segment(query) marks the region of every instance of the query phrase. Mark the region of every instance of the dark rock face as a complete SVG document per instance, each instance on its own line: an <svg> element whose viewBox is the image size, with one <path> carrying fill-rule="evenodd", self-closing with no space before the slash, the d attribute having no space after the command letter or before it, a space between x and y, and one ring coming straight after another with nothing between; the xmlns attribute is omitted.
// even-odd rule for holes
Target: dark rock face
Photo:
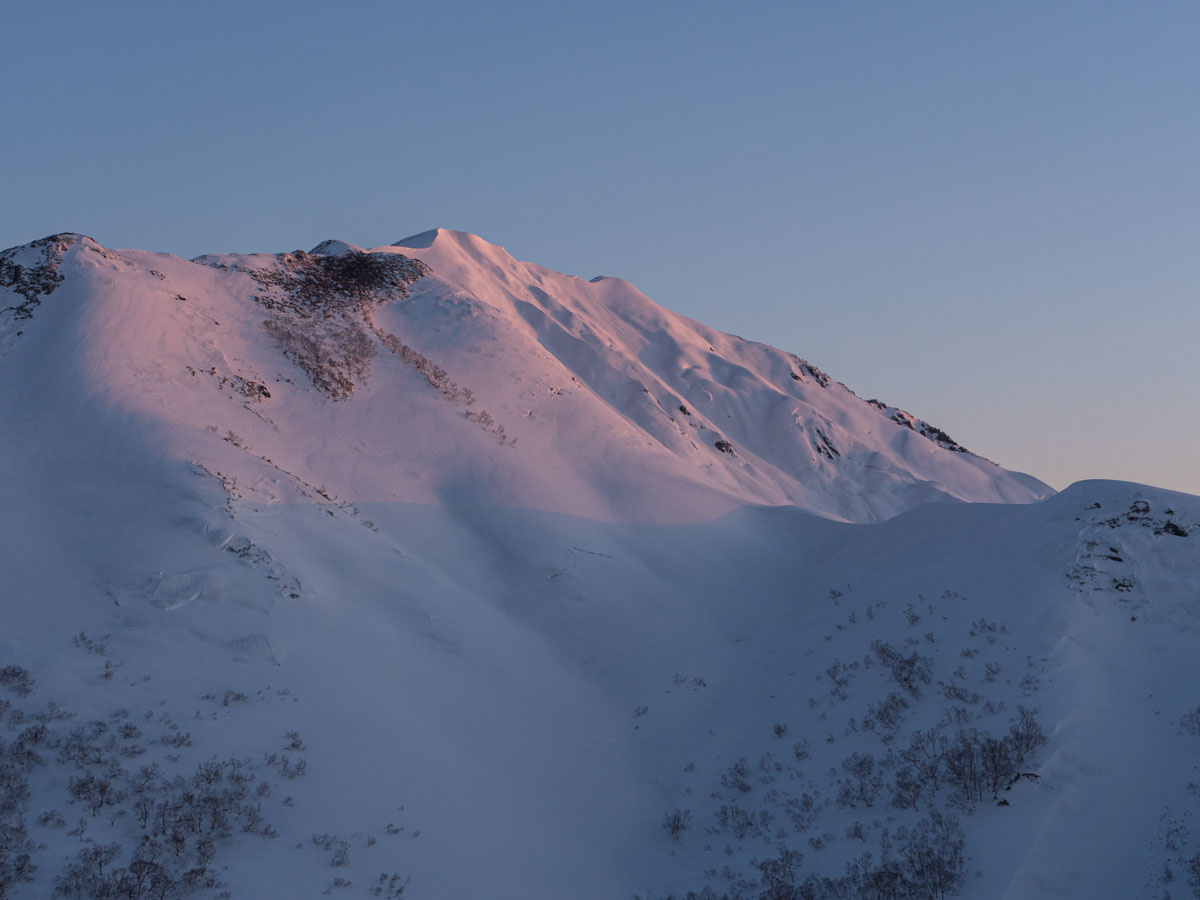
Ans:
<svg viewBox="0 0 1200 900"><path fill-rule="evenodd" d="M63 254L75 239L75 235L59 234L50 236L20 247L11 248L0 253L0 287L24 298L22 303L0 308L0 312L11 313L14 320L18 321L31 319L42 299L52 293L62 281L63 277L58 270ZM31 255L35 261L30 263Z"/></svg>

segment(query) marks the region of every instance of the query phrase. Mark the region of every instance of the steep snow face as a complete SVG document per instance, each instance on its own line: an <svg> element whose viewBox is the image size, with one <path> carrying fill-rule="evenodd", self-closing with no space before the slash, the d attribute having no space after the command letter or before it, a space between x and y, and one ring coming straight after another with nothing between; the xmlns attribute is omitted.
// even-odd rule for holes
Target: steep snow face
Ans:
<svg viewBox="0 0 1200 900"><path fill-rule="evenodd" d="M746 504L793 505L845 521L879 521L925 501L946 500L1027 502L1051 493L1045 485L968 453L937 429L891 406L862 400L805 361L783 351L723 334L661 308L620 278L586 281L513 259L505 250L470 234L437 230L367 252L333 239L304 254L203 257L193 262L142 251L108 251L86 238L57 238L5 252L2 281L12 302L0 317L8 353L57 360L55 378L76 377L81 394L140 418L176 456L235 477L246 494L272 501L317 486L348 501L444 503L457 492L485 490L500 504L620 521L704 521ZM53 290L60 309L38 311Z"/></svg>
<svg viewBox="0 0 1200 900"><path fill-rule="evenodd" d="M666 450L674 468L696 482L718 488L746 502L793 504L836 518L854 521L876 521L919 503L949 498L976 501L1026 502L1049 495L1050 490L1034 478L1006 471L964 450L939 429L879 401L866 402L810 364L789 353L719 332L663 309L620 278L581 279L513 260L504 250L473 235L436 229L398 243L394 248L428 263L436 277L426 282L429 292L449 290L488 306L508 321L519 320L538 348L555 361L545 376L565 370L588 396L634 428L631 453L646 441L649 458ZM574 429L597 419L597 412L581 403L567 410Z"/></svg>

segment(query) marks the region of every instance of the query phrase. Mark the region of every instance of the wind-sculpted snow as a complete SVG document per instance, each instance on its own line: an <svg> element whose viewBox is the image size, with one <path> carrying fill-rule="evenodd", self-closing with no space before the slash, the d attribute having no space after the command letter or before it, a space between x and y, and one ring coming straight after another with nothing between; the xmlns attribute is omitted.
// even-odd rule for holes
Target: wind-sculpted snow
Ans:
<svg viewBox="0 0 1200 900"><path fill-rule="evenodd" d="M647 443L630 442L627 451L655 467L669 454L673 469L691 481L756 502L797 504L833 517L855 520L879 520L920 502L946 498L1019 502L1046 496L1050 490L1033 479L1005 471L969 453L938 428L877 401L865 402L818 368L795 355L717 332L660 308L621 279L603 278L589 282L512 259L504 250L469 234L436 230L376 251L408 253L428 263L434 275L422 282L427 295L449 294L492 312L493 340L526 345L525 358L549 362L538 382L557 379L563 388L592 395L574 406L601 404L604 412L582 409L587 419L613 418L616 434L632 426Z"/></svg>

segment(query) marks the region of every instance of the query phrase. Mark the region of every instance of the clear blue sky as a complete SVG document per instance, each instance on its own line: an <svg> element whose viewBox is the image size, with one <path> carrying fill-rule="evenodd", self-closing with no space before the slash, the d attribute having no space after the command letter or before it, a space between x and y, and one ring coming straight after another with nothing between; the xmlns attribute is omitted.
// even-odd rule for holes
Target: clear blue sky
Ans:
<svg viewBox="0 0 1200 900"><path fill-rule="evenodd" d="M1200 361L1200 3L459 3L130 3L12 3L5 9L0 157L5 177L0 247L63 230L82 231L104 244L180 253L306 249L328 236L376 246L437 225L476 232L520 257L576 274L625 276L660 303L720 328L796 351L866 397L877 396L935 422L973 450L1060 486L1085 477L1122 478L1200 493Z"/></svg>

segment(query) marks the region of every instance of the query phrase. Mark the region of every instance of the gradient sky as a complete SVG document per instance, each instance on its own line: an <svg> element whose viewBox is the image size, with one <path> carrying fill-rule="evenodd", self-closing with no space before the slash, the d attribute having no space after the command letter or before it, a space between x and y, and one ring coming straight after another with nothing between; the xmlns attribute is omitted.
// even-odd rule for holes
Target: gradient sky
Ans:
<svg viewBox="0 0 1200 900"><path fill-rule="evenodd" d="M716 327L797 352L859 393L910 409L981 454L1061 487L1086 477L1125 478L1200 494L1200 359L1200 3L459 3L130 3L9 4L4 13L1 247L70 229L109 245L179 253L307 249L329 236L373 247L437 225L474 232L526 259L581 276L620 274L661 304Z"/></svg>

